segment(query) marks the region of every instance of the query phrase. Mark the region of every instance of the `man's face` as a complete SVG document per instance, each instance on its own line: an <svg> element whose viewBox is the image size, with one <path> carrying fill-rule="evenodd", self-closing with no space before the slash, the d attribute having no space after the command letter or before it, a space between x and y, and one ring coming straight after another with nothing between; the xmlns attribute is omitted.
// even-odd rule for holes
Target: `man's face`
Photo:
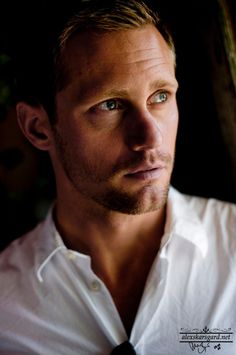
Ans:
<svg viewBox="0 0 236 355"><path fill-rule="evenodd" d="M55 172L59 191L63 188L63 184L68 183L72 186L76 196L80 196L100 207L129 214L138 214L158 209L165 204L173 165L178 118L176 99L177 82L175 78L173 54L154 26L148 25L139 29L125 30L100 35L80 34L71 40L66 50L65 63L70 83L56 96L57 114L57 122L55 126L55 150L52 158L57 167Z"/></svg>

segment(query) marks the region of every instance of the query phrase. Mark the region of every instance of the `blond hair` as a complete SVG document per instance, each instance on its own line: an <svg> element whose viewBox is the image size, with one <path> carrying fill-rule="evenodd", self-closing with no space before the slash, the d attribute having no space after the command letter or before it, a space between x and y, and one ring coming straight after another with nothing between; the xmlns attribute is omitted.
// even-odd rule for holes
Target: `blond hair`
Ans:
<svg viewBox="0 0 236 355"><path fill-rule="evenodd" d="M62 90L65 86L68 80L63 54L66 49L67 43L77 34L87 31L91 31L98 34L129 29L139 28L150 24L156 27L163 37L171 50L175 61L175 49L172 37L166 27L162 22L157 13L152 10L141 0L112 0L108 1L94 0L82 0L80 9L66 24L60 35L59 34L57 49L55 55L55 83L56 91Z"/></svg>

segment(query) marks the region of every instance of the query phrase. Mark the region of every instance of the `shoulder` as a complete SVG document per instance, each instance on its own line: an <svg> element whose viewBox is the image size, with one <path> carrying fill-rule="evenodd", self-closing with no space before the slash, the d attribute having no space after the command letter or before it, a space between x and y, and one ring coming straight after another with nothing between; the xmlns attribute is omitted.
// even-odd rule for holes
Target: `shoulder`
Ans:
<svg viewBox="0 0 236 355"><path fill-rule="evenodd" d="M7 268L14 264L28 263L32 262L33 252L32 254L33 249L35 249L37 242L37 237L41 228L41 224L38 225L38 226L28 233L12 242L5 250L0 253L0 272L3 268Z"/></svg>
<svg viewBox="0 0 236 355"><path fill-rule="evenodd" d="M172 200L182 208L187 209L193 212L197 215L199 219L203 221L207 219L222 223L228 222L234 224L236 223L236 204L225 201L218 200L213 198L208 198L188 195L178 191L172 187L170 193Z"/></svg>
<svg viewBox="0 0 236 355"><path fill-rule="evenodd" d="M48 250L54 247L52 240L50 237L51 233L50 228L50 213L47 218L36 226L33 230L12 242L5 250L0 253L0 283L2 289L0 293L0 309L7 299L13 299L17 298L19 293L24 297L30 290L37 289L37 273L38 267L42 261L46 258Z"/></svg>
<svg viewBox="0 0 236 355"><path fill-rule="evenodd" d="M43 254L43 246L47 237L44 232L45 228L45 222L42 222L33 230L11 243L0 255L0 283L1 287L0 298L0 332L3 339L9 333L12 338L12 329L15 329L16 323L20 326L28 313L28 316L37 310L41 291L37 277L37 266Z"/></svg>
<svg viewBox="0 0 236 355"><path fill-rule="evenodd" d="M172 202L175 205L175 209L178 210L178 215L181 215L184 220L191 220L201 225L207 236L208 241L217 247L225 249L229 253L234 250L236 251L236 204L219 200L212 198L205 198L183 194L172 188L171 189L170 194Z"/></svg>
<svg viewBox="0 0 236 355"><path fill-rule="evenodd" d="M22 272L26 269L27 270L34 266L41 254L45 253L45 252L50 246L50 237L52 233L52 209L50 208L47 215L44 220L39 223L34 229L30 231L26 234L12 242L5 250L0 253L0 277L8 273L16 274Z"/></svg>
<svg viewBox="0 0 236 355"><path fill-rule="evenodd" d="M37 312L38 299L35 292L38 288L37 280L35 276L36 266L38 240L40 233L41 225L38 225L35 229L11 243L0 255L0 283L1 287L0 298L0 323L1 343L0 348L7 344L12 346L21 332L26 326L30 317Z"/></svg>
<svg viewBox="0 0 236 355"><path fill-rule="evenodd" d="M190 209L194 211L202 222L207 224L209 223L213 223L219 228L226 228L230 230L234 227L236 227L236 204L211 198L206 198L186 195L182 195L186 203ZM232 231L236 231L234 228Z"/></svg>
<svg viewBox="0 0 236 355"><path fill-rule="evenodd" d="M23 236L17 239L8 246L0 255L0 282L3 289L1 293L0 300L5 296L10 296L10 293L17 293L17 289L22 288L22 286L30 276L34 271L35 260L37 257L37 243L41 225L38 225L35 229Z"/></svg>

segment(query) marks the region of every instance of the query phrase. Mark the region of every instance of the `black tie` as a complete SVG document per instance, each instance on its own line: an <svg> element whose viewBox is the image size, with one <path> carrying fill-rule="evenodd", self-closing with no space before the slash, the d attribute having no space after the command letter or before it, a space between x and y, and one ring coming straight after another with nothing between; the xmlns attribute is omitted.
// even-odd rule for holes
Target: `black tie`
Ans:
<svg viewBox="0 0 236 355"><path fill-rule="evenodd" d="M115 347L112 351L110 355L136 355L136 353L133 346L129 341L125 341L125 342Z"/></svg>

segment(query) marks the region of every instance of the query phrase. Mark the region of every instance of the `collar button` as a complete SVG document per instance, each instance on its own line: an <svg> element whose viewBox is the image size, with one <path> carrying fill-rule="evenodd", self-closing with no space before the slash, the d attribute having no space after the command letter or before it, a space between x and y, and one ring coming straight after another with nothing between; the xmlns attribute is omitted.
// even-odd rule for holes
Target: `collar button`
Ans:
<svg viewBox="0 0 236 355"><path fill-rule="evenodd" d="M92 291L96 292L100 291L101 287L101 285L98 281L94 280L93 282L92 280L90 287Z"/></svg>

